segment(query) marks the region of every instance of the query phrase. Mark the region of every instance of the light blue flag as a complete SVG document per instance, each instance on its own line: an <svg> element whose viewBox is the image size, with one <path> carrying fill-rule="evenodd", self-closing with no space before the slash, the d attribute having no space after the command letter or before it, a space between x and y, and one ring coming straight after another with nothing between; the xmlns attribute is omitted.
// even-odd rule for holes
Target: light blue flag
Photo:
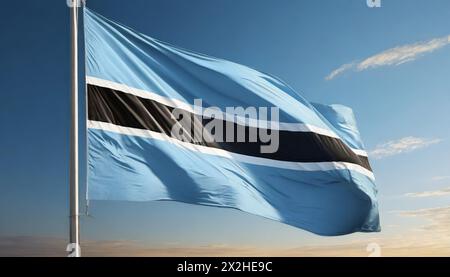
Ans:
<svg viewBox="0 0 450 277"><path fill-rule="evenodd" d="M374 178L352 111L345 106L312 104L279 79L239 64L185 50L136 32L86 9L84 13L88 107L88 199L93 200L116 200L141 201L170 200L202 205L232 208L281 222L323 235L340 235L356 232L372 232L380 230ZM231 110L242 106L243 114ZM239 136L243 131L245 136L239 140Z"/></svg>

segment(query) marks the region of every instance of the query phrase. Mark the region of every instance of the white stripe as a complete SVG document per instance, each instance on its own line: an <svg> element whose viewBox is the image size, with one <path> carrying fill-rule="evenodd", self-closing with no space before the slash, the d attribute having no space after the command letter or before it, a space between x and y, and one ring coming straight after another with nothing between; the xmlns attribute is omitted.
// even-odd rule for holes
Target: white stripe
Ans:
<svg viewBox="0 0 450 277"><path fill-rule="evenodd" d="M350 148L356 155L368 157L367 151L358 149Z"/></svg>
<svg viewBox="0 0 450 277"><path fill-rule="evenodd" d="M166 141L183 148L202 153L229 158L245 163L274 167L294 170L309 171L324 171L340 169L344 169L356 171L374 180L375 179L373 173L360 165L344 162L317 162L313 163L293 162L272 160L266 158L256 157L233 153L220 149L184 142L161 133L147 130L125 127L103 122L89 120L87 123L88 128L92 129L96 129L113 132L121 134L149 138Z"/></svg>
<svg viewBox="0 0 450 277"><path fill-rule="evenodd" d="M160 103L173 108L182 109L191 113L199 115L205 115L197 113L202 109L196 109L194 106L182 101L176 99L165 97L155 93L127 86L126 85L90 76L86 76L86 83L93 85L104 87L130 94L141 98L153 100ZM283 131L304 132L312 132L318 134L340 139L338 135L332 131L314 126L309 124L297 123L275 122L246 118L224 113L223 114L223 118L224 120L251 127L257 128L261 126L268 126L272 129ZM366 151L349 147L355 154L368 157Z"/></svg>

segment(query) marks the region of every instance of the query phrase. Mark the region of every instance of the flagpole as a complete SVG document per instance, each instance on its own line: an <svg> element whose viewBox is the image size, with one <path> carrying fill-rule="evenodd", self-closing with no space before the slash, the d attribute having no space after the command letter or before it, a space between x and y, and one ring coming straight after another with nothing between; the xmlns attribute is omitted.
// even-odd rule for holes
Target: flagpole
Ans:
<svg viewBox="0 0 450 277"><path fill-rule="evenodd" d="M67 250L69 253L69 257L80 257L81 255L79 240L80 236L79 231L79 185L78 134L78 14L79 0L70 0L71 18L71 87L71 121L70 144L70 241Z"/></svg>

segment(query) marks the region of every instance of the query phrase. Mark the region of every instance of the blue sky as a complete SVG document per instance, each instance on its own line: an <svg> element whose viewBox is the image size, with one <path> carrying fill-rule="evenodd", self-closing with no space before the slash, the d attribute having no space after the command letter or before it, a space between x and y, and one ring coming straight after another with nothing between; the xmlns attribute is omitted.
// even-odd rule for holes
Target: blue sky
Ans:
<svg viewBox="0 0 450 277"><path fill-rule="evenodd" d="M219 0L134 0L125 2L117 0L88 0L88 6L94 11L158 39L195 51L237 62L280 77L310 101L329 104L340 103L353 108L377 178L383 230L381 234L357 234L334 238L320 237L292 227L235 211L165 202L149 203L91 202L91 217L82 217L82 239L86 241L132 241L163 248L221 246L239 253L241 245L255 248L284 249L309 246L319 248L325 245L346 245L359 248L364 255L366 243L377 242L387 249L398 248L399 237L417 245L428 244L450 246L450 221L450 198L447 190L450 186L450 77L450 2L445 0L382 0L382 8L368 8L364 0L331 1ZM0 13L2 42L0 46L0 123L2 127L0 142L0 237L22 236L65 239L68 232L68 179L70 100L70 38L69 11L64 0L40 1L26 0L3 3Z"/></svg>

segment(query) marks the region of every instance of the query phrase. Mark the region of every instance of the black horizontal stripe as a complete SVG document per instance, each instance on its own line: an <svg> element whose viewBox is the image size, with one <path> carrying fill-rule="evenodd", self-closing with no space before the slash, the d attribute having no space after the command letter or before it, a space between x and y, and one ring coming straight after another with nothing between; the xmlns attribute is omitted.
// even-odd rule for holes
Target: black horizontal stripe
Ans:
<svg viewBox="0 0 450 277"><path fill-rule="evenodd" d="M259 132L258 128L245 126L246 142L236 142L237 124L230 122L217 122L223 124L218 126L224 126L222 130L225 138L227 131L226 124L231 124L234 129L235 139L231 142L209 142L198 136L196 141L190 140L191 143L222 149L234 153L282 161L299 162L345 162L357 164L371 171L371 168L367 157L357 155L344 143L339 139L311 132L279 131L279 149L274 153L261 153L261 146L268 144L262 142L258 135L257 142L249 142L249 132ZM88 120L110 123L121 126L148 130L165 134L173 137L171 133L172 127L179 121L172 115L173 108L152 100L143 98L112 89L88 84ZM185 111L182 116L188 116L193 123L193 127L182 126L182 133L185 138L195 137L195 128L201 128L213 120L222 121L218 119L203 118Z"/></svg>

